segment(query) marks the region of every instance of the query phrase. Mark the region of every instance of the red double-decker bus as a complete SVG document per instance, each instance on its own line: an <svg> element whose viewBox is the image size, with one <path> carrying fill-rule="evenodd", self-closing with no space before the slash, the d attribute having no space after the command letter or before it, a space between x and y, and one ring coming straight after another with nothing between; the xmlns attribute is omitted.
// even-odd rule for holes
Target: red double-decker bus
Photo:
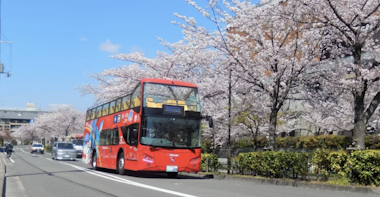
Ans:
<svg viewBox="0 0 380 197"><path fill-rule="evenodd" d="M138 84L132 93L94 107L88 109L86 117L84 136L83 161L88 164L92 165L94 169L101 168L116 169L120 174L124 174L125 170L140 171L144 171L167 172L169 176L175 177L180 172L199 172L201 160L201 109L197 86L193 84L179 81L158 79L144 78ZM209 122L211 128L212 126L212 118L208 117Z"/></svg>

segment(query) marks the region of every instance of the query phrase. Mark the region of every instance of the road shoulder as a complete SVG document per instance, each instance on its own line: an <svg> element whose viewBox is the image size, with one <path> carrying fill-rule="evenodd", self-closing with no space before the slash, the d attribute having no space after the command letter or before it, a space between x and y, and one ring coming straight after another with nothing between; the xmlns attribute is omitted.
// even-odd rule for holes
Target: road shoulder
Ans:
<svg viewBox="0 0 380 197"><path fill-rule="evenodd" d="M4 185L5 187L5 176L6 170L4 158L4 149L2 148L1 147L0 156L1 154L0 159L0 189L2 196L5 196L5 190L3 189L5 189Z"/></svg>

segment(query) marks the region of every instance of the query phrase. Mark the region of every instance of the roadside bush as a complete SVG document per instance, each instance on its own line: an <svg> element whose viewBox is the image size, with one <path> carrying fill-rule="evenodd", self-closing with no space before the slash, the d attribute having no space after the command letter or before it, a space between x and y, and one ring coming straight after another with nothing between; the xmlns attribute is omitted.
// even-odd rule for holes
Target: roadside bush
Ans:
<svg viewBox="0 0 380 197"><path fill-rule="evenodd" d="M46 145L44 146L45 152L51 152L52 150L52 146L50 145Z"/></svg>
<svg viewBox="0 0 380 197"><path fill-rule="evenodd" d="M201 148L202 152L206 153L211 152L212 142L212 140L210 139L202 138L201 141Z"/></svg>
<svg viewBox="0 0 380 197"><path fill-rule="evenodd" d="M316 175L318 180L319 175L320 176L322 176L323 180L328 180L329 176L330 162L328 159L329 153L331 153L327 150L323 149L317 149L314 153L312 159L312 164L314 165L315 169L312 173Z"/></svg>
<svg viewBox="0 0 380 197"><path fill-rule="evenodd" d="M369 135L365 136L365 144L366 148L371 149L380 149L380 136L372 135Z"/></svg>
<svg viewBox="0 0 380 197"><path fill-rule="evenodd" d="M240 153L238 156L238 166L241 174L248 174L264 176L268 177L281 178L288 178L290 174L294 175L291 177L297 177L298 175L305 176L308 174L309 165L308 162L310 155L309 153L285 152L279 151L281 152L265 151L267 152L262 152Z"/></svg>
<svg viewBox="0 0 380 197"><path fill-rule="evenodd" d="M17 145L17 141L16 140L12 140L11 143L13 145Z"/></svg>
<svg viewBox="0 0 380 197"><path fill-rule="evenodd" d="M232 143L232 147L235 148L254 148L254 139L252 138L241 138L243 139L236 140L236 141ZM261 147L260 148L264 147L268 145L268 141L267 138L263 137L257 137L257 142L256 140L257 147Z"/></svg>
<svg viewBox="0 0 380 197"><path fill-rule="evenodd" d="M328 170L338 175L337 176L337 177L342 180L347 180L345 179L347 176L349 172L350 174L350 168L348 168L347 163L347 161L349 156L347 152L342 150L338 151L333 151L328 154L327 159L329 163L329 168Z"/></svg>
<svg viewBox="0 0 380 197"><path fill-rule="evenodd" d="M212 171L217 171L219 167L218 156L216 154L210 153L202 153L201 156L201 171L206 171L208 165L209 172L212 168L214 170Z"/></svg>
<svg viewBox="0 0 380 197"><path fill-rule="evenodd" d="M352 139L346 136L330 135L322 135L318 136L299 136L291 137L293 136L281 137L276 137L276 147L280 148L315 149L319 148L330 149L340 149L348 147L352 143ZM243 138L233 142L232 147L235 148L254 148L254 138ZM366 136L366 147L369 147L371 149L380 149L380 138L377 136ZM258 137L257 142L257 147L262 148L268 145L268 140L264 137Z"/></svg>
<svg viewBox="0 0 380 197"><path fill-rule="evenodd" d="M356 151L352 152L348 159L347 166L350 169L351 173L351 180L362 185L374 185L379 186L380 184L380 151L376 150L366 150L362 151Z"/></svg>

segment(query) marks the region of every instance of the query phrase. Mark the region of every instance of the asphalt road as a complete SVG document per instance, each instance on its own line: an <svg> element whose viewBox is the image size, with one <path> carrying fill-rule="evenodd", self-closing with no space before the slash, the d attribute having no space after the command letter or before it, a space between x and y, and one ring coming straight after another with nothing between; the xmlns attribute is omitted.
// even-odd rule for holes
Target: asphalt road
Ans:
<svg viewBox="0 0 380 197"><path fill-rule="evenodd" d="M165 174L143 173L130 173L122 176L110 171L93 171L90 166L83 163L80 158L75 161L61 161L51 160L51 155L48 153L42 155L28 152L30 147L18 147L16 146L12 155L11 159L6 158L5 154L1 153L0 157L6 165L6 169L5 196L9 197L36 196L40 197L53 196L57 197L64 196L89 196L93 197L102 196L153 197L179 196L188 197L267 197L302 197L306 196L311 197L327 197L331 196L338 197L374 196L355 193L350 193L303 188L299 188L283 186L268 185L244 181L228 180L205 179L189 176L182 176L180 175L176 178L168 178Z"/></svg>

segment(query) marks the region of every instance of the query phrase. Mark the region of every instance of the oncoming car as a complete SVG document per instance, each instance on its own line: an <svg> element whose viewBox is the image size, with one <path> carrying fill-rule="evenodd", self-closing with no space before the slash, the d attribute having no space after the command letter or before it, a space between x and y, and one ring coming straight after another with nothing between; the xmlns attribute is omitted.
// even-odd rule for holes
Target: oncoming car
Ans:
<svg viewBox="0 0 380 197"><path fill-rule="evenodd" d="M76 160L76 150L71 142L54 142L54 143L51 154L52 154L52 159L63 160Z"/></svg>
<svg viewBox="0 0 380 197"><path fill-rule="evenodd" d="M40 152L38 153L44 154L44 148L42 144L33 144L30 150L31 154L35 152Z"/></svg>

